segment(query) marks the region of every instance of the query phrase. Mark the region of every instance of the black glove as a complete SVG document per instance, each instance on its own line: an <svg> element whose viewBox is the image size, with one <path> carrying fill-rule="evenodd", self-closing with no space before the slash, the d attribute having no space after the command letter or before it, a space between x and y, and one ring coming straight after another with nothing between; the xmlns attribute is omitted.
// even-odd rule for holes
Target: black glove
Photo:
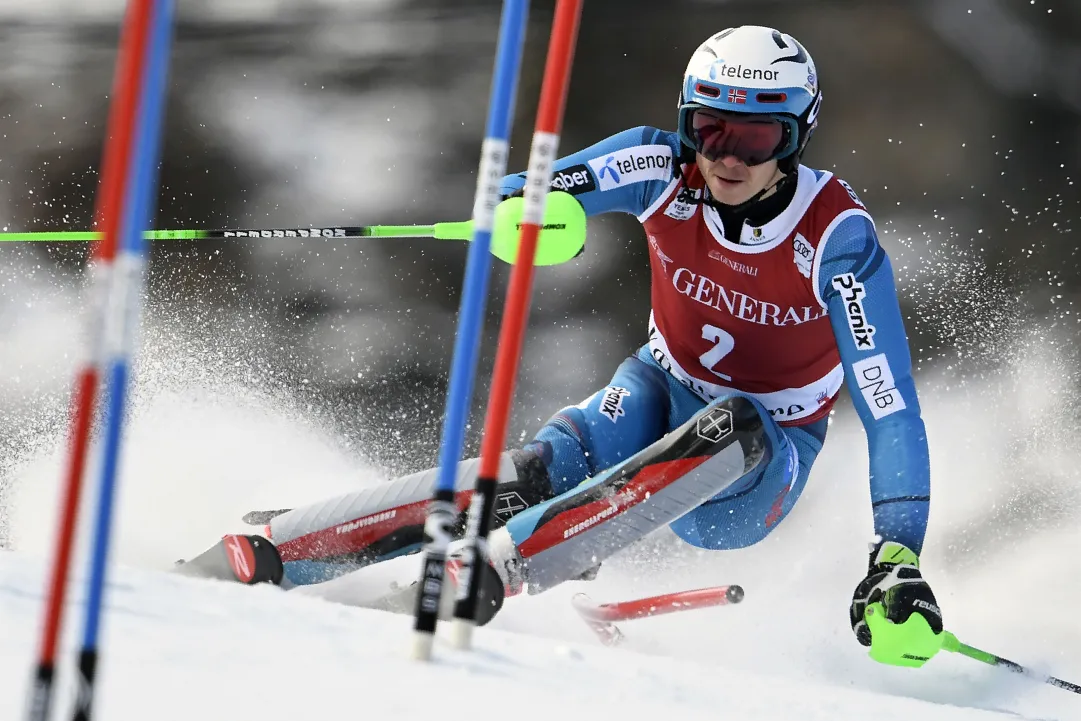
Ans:
<svg viewBox="0 0 1081 721"><path fill-rule="evenodd" d="M920 573L918 556L902 544L889 541L881 541L871 549L868 574L855 590L850 608L850 623L859 642L865 646L872 646L872 657L879 661L901 665L919 666L935 654L942 641L943 624L940 610L932 590ZM872 625L890 636L872 645ZM866 617L870 605L872 614L877 612L886 618L876 618L870 626ZM906 624L914 613L920 616L927 624Z"/></svg>

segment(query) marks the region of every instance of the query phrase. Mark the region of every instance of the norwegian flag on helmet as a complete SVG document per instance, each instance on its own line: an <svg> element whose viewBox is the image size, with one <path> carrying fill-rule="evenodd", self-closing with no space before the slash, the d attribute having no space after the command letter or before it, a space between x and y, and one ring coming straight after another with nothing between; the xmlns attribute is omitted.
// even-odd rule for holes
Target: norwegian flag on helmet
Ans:
<svg viewBox="0 0 1081 721"><path fill-rule="evenodd" d="M747 91L743 89L731 88L730 87L727 98L729 103L746 104L747 98Z"/></svg>

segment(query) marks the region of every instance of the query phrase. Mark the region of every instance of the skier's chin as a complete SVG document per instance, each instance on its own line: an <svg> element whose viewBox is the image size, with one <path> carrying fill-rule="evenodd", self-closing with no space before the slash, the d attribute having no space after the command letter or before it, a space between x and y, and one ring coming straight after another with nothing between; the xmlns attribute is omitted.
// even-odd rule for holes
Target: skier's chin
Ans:
<svg viewBox="0 0 1081 721"><path fill-rule="evenodd" d="M711 179L710 188L715 200L724 205L738 205L750 199L756 193L749 179L730 179L715 174Z"/></svg>

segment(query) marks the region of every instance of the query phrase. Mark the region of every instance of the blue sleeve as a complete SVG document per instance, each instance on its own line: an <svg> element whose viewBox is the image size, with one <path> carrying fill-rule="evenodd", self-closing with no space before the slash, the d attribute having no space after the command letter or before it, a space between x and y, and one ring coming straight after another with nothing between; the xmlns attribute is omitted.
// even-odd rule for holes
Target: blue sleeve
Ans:
<svg viewBox="0 0 1081 721"><path fill-rule="evenodd" d="M556 161L551 188L567 192L575 196L589 216L610 212L622 212L640 216L663 194L675 175L674 164L678 162L681 146L676 133L641 126L624 131ZM510 196L524 187L526 177L525 172L506 176L502 182L501 191L504 196Z"/></svg>
<svg viewBox="0 0 1081 721"><path fill-rule="evenodd" d="M910 353L889 258L879 243L871 219L860 213L845 218L823 242L819 272L815 277L818 291L826 304L844 368L847 385L867 435L870 464L870 486L875 532L884 538L902 543L919 554L925 537L930 497L930 476L927 440L911 369Z"/></svg>

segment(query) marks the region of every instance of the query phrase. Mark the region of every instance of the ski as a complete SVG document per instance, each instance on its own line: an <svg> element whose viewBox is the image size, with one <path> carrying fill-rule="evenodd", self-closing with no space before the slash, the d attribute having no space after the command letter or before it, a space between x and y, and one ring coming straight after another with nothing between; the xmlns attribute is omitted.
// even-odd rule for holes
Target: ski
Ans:
<svg viewBox="0 0 1081 721"><path fill-rule="evenodd" d="M489 558L505 574L512 589L528 582L530 594L541 592L569 580L577 579L610 557L683 516L705 500L714 497L763 462L767 452L762 429L762 419L753 403L744 398L734 397L707 405L680 427L629 458L556 497L521 512L490 537Z"/></svg>
<svg viewBox="0 0 1081 721"><path fill-rule="evenodd" d="M283 561L273 543L261 536L228 534L210 548L194 558L177 562L172 572L191 577L224 581L250 585L268 583L289 592L316 597L329 602L402 614L413 614L419 590L415 569L419 555L406 556L359 569L320 584L308 585L293 585L285 575ZM481 586L478 609L478 625L485 625L498 613L507 594L502 580L494 568L486 564L480 571ZM449 582L448 593L443 595L439 608L439 620L450 620L453 613L454 592L458 581L461 541L450 544L447 571Z"/></svg>
<svg viewBox="0 0 1081 721"><path fill-rule="evenodd" d="M173 570L182 575L252 584L269 582L275 585L283 585L283 564L281 558L273 544L262 536L227 534L213 546L195 558L177 563Z"/></svg>

